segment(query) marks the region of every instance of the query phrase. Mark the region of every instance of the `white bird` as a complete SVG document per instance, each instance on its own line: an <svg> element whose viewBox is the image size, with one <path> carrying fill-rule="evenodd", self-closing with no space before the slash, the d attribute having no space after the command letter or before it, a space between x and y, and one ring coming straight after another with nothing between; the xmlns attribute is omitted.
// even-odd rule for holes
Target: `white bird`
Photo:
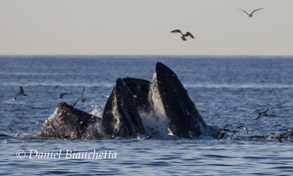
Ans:
<svg viewBox="0 0 293 176"><path fill-rule="evenodd" d="M263 9L265 8L261 8L253 10L251 13L249 13L246 11L241 9L237 9L247 14L250 19L253 15L254 12L255 14L255 12Z"/></svg>
<svg viewBox="0 0 293 176"><path fill-rule="evenodd" d="M174 136L174 134L167 125L166 128L168 132L169 137L170 136Z"/></svg>
<svg viewBox="0 0 293 176"><path fill-rule="evenodd" d="M175 29L177 30L172 30L171 33L180 33L181 35L181 39L184 41L188 40L185 38L189 36L192 38L194 38L194 37L190 32L186 32L185 34L182 33L180 29Z"/></svg>

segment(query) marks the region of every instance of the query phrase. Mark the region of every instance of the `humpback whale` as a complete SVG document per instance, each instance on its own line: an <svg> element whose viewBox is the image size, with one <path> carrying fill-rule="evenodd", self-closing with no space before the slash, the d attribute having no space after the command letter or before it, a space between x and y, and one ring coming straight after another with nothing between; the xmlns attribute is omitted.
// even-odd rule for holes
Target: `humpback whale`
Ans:
<svg viewBox="0 0 293 176"><path fill-rule="evenodd" d="M194 104L188 95L187 90L185 89L175 73L168 67L159 61L156 65L156 71L153 79L153 83L157 83L158 92L161 98L164 109L167 117L170 121L169 126L172 131L179 137L188 138L198 137L205 134L215 137L217 136L218 131L216 128L208 126L204 121L202 117L196 108Z"/></svg>
<svg viewBox="0 0 293 176"><path fill-rule="evenodd" d="M46 137L78 139L112 139L118 137L129 139L143 136L150 137L154 137L169 138L167 137L189 138L193 139L205 135L217 138L220 131L217 127L212 127L207 125L200 114L195 105L189 96L187 91L184 87L175 73L168 67L159 61L156 65L155 73L151 82L146 80L135 78L118 78L105 105L102 118L99 118L75 108L75 107L62 102L58 106L53 114L45 121L41 130L41 136Z"/></svg>
<svg viewBox="0 0 293 176"><path fill-rule="evenodd" d="M126 84L132 93L133 94L134 106L141 108L142 108L146 111L147 111L150 105L148 100L148 96L149 92L150 81L145 80L141 79L126 77L128 78L124 78L123 80Z"/></svg>
<svg viewBox="0 0 293 176"><path fill-rule="evenodd" d="M45 121L41 130L40 136L45 137L61 138L76 139L82 139L87 138L87 130L90 125L94 125L95 123L99 121L99 118L75 108L72 106L64 102L61 102L57 107L54 113ZM94 138L99 138L99 136L95 136Z"/></svg>
<svg viewBox="0 0 293 176"><path fill-rule="evenodd" d="M103 114L102 125L106 134L112 138L117 136L125 138L132 138L136 137L139 133L144 135L144 128L139 114L136 106L134 106L134 99L133 101L134 94L130 90L125 81L124 82L121 78L117 78L116 84L113 88L109 98L107 101Z"/></svg>

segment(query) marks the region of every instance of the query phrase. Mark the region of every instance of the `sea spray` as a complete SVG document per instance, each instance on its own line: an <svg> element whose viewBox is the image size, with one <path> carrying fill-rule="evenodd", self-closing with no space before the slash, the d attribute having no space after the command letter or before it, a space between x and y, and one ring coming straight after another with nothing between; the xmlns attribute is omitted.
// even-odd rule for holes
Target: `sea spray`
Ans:
<svg viewBox="0 0 293 176"><path fill-rule="evenodd" d="M164 139L169 138L168 134L167 127L170 121L169 120L166 115L166 114L158 89L157 76L155 72L153 76L152 82L150 85L150 89L148 97L149 102L151 107L151 111L150 112L146 112L141 109L139 109L139 113L142 119L143 123L144 126L146 130L146 134L153 137L164 138Z"/></svg>

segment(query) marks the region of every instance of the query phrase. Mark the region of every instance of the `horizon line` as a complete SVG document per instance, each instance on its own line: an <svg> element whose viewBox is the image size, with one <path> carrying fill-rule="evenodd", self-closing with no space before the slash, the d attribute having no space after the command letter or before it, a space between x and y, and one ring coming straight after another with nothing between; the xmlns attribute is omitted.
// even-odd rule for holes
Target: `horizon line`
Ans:
<svg viewBox="0 0 293 176"><path fill-rule="evenodd" d="M29 57L30 56L36 57L41 56L83 56L115 56L130 57L134 57L153 56L170 57L174 56L179 57L207 57L211 56L226 57L244 57L248 56L253 57L293 57L293 55L265 55L247 54L248 55L240 54L229 54L225 55L221 54L217 55L218 54L209 54L211 55L205 54L198 55L190 54L183 55L181 54L175 54L171 55L165 54L0 54L0 57L19 56Z"/></svg>

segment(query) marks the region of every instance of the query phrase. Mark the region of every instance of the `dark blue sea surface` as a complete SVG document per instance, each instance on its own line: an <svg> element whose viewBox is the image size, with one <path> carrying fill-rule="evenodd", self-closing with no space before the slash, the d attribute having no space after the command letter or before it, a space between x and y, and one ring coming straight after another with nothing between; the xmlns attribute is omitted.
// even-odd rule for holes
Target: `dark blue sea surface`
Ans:
<svg viewBox="0 0 293 176"><path fill-rule="evenodd" d="M257 56L0 56L0 175L88 175L92 174L111 175L254 175L293 175L293 140L276 141L273 133L282 134L287 129L293 129L293 57ZM234 127L241 125L247 126L248 132L240 130L233 139L228 138L219 140L206 137L191 140L185 139L168 140L156 139L137 139L127 140L123 139L105 140L59 140L45 139L38 136L43 123L54 111L58 104L62 101L72 104L80 97L82 88L86 87L85 92L86 102L77 104L77 108L90 113L102 112L106 101L117 78L133 77L151 80L155 69L155 65L159 60L171 68L179 77L206 123L221 128L226 124L230 124ZM114 158L80 158L80 153L107 153L111 152L116 154ZM22 85L27 96L18 96L16 101L11 101ZM255 120L259 113L269 108L268 115ZM59 95L64 92L74 93L60 100ZM42 158L36 152L53 154ZM75 153L77 158L67 156L68 152Z"/></svg>

